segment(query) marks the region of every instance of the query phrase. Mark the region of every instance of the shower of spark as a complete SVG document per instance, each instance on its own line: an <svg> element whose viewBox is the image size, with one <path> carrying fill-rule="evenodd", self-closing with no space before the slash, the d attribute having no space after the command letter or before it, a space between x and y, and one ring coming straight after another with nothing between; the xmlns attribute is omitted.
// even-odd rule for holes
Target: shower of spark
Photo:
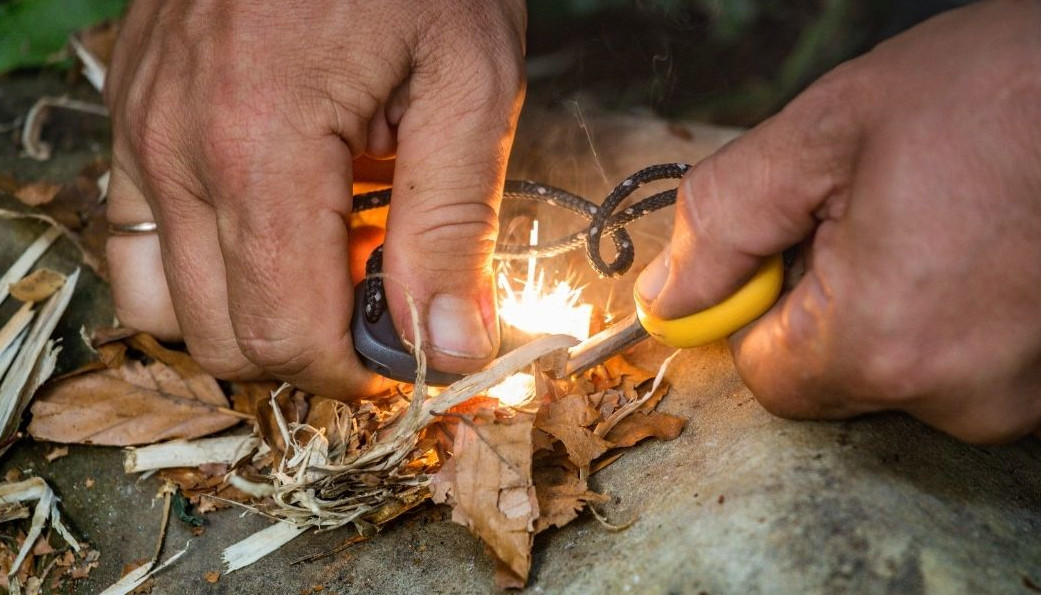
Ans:
<svg viewBox="0 0 1041 595"><path fill-rule="evenodd" d="M583 340L588 338L593 309L592 305L580 302L581 288L575 288L565 281L559 281L551 286L546 282L544 269L539 271L532 257L528 263L525 283L520 289L515 288L514 283L504 272L500 273L498 280L501 291L500 308L500 317L504 323L531 335L556 334L567 334ZM531 245L538 245L538 222L534 221L530 238Z"/></svg>
<svg viewBox="0 0 1041 595"><path fill-rule="evenodd" d="M545 271L538 269L534 258L529 258L524 284L519 288L514 285L518 282L502 271L498 278L500 293L499 315L503 323L531 336L550 334L568 334L580 340L588 339L593 311L592 304L581 303L581 288L575 288L565 281L560 281L551 285L547 283ZM499 400L504 406L519 406L535 397L535 379L531 374L518 373L506 378L503 382L489 390L488 395ZM538 221L534 221L529 239L530 245L538 245Z"/></svg>

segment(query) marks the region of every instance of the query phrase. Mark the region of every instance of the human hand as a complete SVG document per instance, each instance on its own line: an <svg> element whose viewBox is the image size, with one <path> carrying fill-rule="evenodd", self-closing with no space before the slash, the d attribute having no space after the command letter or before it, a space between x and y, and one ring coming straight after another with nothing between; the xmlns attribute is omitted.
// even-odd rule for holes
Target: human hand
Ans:
<svg viewBox="0 0 1041 595"><path fill-rule="evenodd" d="M1035 431L1041 424L1041 78L1041 4L1028 0L981 3L936 17L826 75L777 115L696 166L681 184L677 221L670 247L640 275L636 288L653 313L671 319L715 304L749 277L762 258L804 242L805 274L769 313L730 339L737 369L753 393L772 412L792 418L841 418L882 410L902 410L961 439L976 442L1002 442Z"/></svg>
<svg viewBox="0 0 1041 595"><path fill-rule="evenodd" d="M374 388L374 376L361 366L353 350L349 327L355 279L347 272L353 158L397 156L384 259L389 307L397 327L411 340L412 327L404 290L415 296L433 367L452 372L472 371L490 360L499 343L491 269L499 199L510 145L523 93L523 40L526 16L523 1L454 0L359 2L278 2L135 0L125 20L105 90L113 121L114 141L108 217L114 225L156 220L159 236L111 236L107 248L117 314L124 324L170 339L182 338L201 365L222 378L247 378L269 374L324 396L358 395Z"/></svg>

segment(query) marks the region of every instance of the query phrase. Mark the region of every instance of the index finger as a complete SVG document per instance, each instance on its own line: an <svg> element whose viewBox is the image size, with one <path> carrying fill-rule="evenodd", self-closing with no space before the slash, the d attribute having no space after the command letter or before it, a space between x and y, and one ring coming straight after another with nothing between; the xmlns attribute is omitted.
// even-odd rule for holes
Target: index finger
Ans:
<svg viewBox="0 0 1041 595"><path fill-rule="evenodd" d="M348 263L348 221L351 195L349 150L339 137L331 134L308 138L287 130L279 142L240 142L229 148L230 155L216 154L220 175L212 177L220 245L226 268L229 311L238 346L247 358L271 374L308 391L328 396L357 396L374 390L379 383L375 376L361 366L354 351L350 333L352 286Z"/></svg>

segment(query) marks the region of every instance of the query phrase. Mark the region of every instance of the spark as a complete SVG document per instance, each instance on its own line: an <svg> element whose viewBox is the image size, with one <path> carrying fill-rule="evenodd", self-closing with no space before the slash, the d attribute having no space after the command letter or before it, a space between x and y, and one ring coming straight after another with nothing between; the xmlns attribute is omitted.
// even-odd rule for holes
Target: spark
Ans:
<svg viewBox="0 0 1041 595"><path fill-rule="evenodd" d="M533 375L525 373L516 373L504 379L501 383L489 389L487 393L490 397L498 399L501 405L512 407L516 407L522 405L533 398L535 394L535 379Z"/></svg>
<svg viewBox="0 0 1041 595"><path fill-rule="evenodd" d="M531 258L528 263L525 281L522 287L518 290L505 272L499 272L498 283L501 290L500 309L500 318L506 324L530 335L567 334L581 340L588 339L593 309L591 304L581 303L581 288L572 287L567 281L561 281L551 284L547 283L545 272L536 266L535 259ZM530 238L531 245L538 245L538 222L534 221Z"/></svg>
<svg viewBox="0 0 1041 595"><path fill-rule="evenodd" d="M537 267L536 258L528 258L526 274L513 280L505 271L500 271L498 278L500 293L499 313L502 323L531 336L554 334L568 334L582 341L589 337L593 308L591 304L581 302L582 287L574 287L566 281L547 282L546 271ZM516 407L532 399L535 395L535 378L530 374L518 373L508 377L488 391L488 395L499 400L502 405ZM531 246L538 246L539 224L535 219L528 239Z"/></svg>

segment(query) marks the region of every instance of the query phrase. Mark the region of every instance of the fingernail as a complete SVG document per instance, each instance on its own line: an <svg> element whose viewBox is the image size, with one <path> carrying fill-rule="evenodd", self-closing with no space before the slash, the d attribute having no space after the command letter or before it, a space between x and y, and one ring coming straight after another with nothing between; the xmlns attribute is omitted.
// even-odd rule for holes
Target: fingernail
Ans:
<svg viewBox="0 0 1041 595"><path fill-rule="evenodd" d="M640 298L644 303L649 304L657 298L668 279L670 262L670 250L668 245L640 274L636 282L636 290Z"/></svg>
<svg viewBox="0 0 1041 595"><path fill-rule="evenodd" d="M479 307L476 301L448 294L438 294L430 303L427 323L431 343L434 349L446 355L463 358L482 359L493 356L493 345Z"/></svg>

